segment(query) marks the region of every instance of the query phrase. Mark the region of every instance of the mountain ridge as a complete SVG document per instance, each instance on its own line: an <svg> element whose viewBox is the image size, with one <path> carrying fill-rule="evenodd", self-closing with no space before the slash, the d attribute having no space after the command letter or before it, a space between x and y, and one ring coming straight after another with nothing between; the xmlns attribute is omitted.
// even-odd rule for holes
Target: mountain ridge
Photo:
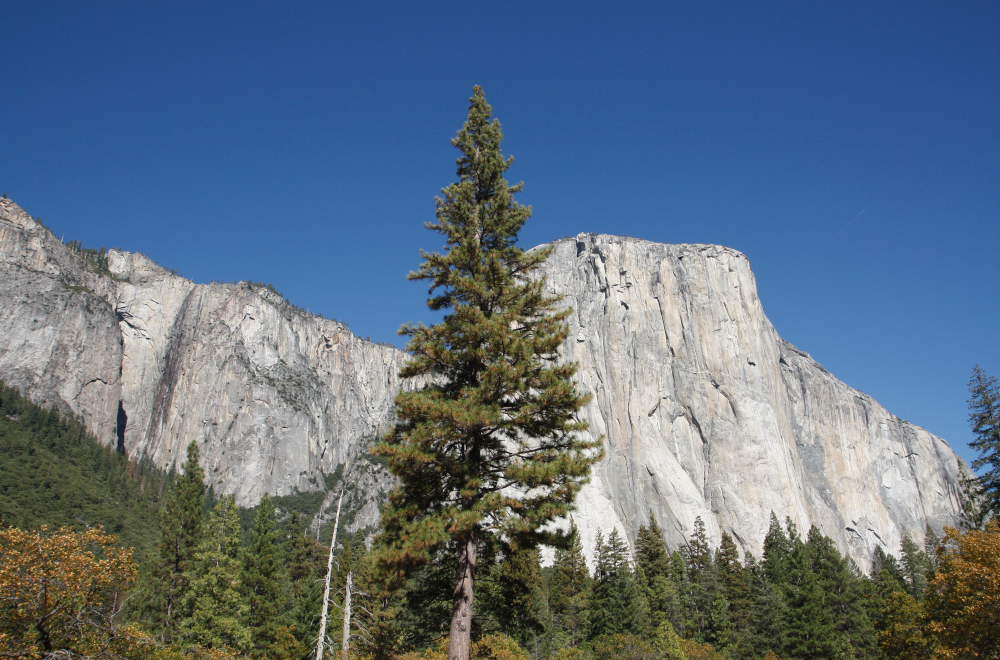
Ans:
<svg viewBox="0 0 1000 660"><path fill-rule="evenodd" d="M713 542L726 530L756 553L771 510L805 528L814 523L860 563L865 564L876 546L894 552L904 532L920 539L927 524L936 529L955 520L960 460L943 440L885 410L874 398L842 383L808 354L781 338L762 310L748 257L734 248L708 244L670 244L603 234L581 234L556 240L544 269L550 293L564 296L573 313L563 355L580 364L579 383L595 397L582 415L605 440L606 455L581 495L576 519L588 549L597 530L615 526L629 538L652 515L673 543L683 543L700 515ZM279 495L322 487L322 476L343 467L372 496L358 518L358 526L372 524L389 479L380 467L365 460L367 443L390 423L405 351L359 338L345 324L304 311L267 286L249 282L196 284L138 253L108 250L105 271L90 266L10 200L0 200L0 260L7 284L0 287L7 344L0 347L0 375L40 402L52 402L82 417L95 434L165 468L179 465L188 440L200 442L207 479L216 489L250 505L265 492Z"/></svg>

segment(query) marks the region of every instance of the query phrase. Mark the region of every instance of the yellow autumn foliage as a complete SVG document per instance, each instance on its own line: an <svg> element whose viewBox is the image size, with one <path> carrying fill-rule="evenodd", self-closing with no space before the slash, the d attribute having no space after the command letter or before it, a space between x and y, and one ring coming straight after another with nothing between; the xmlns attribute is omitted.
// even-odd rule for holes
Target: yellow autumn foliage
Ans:
<svg viewBox="0 0 1000 660"><path fill-rule="evenodd" d="M927 609L931 619L930 627L938 642L935 657L941 660L1000 660L1000 522L992 520L985 529L963 532L953 529L946 529L939 558L938 572L931 583L927 601Z"/></svg>
<svg viewBox="0 0 1000 660"><path fill-rule="evenodd" d="M530 655L511 637L501 634L491 634L473 644L471 656L473 660L530 660ZM410 652L396 657L396 660L447 660L448 639L444 638L438 642L435 646L419 652Z"/></svg>
<svg viewBox="0 0 1000 660"><path fill-rule="evenodd" d="M136 579L137 571L131 550L117 546L117 538L97 528L80 532L67 528L27 531L14 528L0 529L0 655L32 660L57 651L98 658L141 654L152 649L153 641L148 635L131 626L117 626L114 620L123 605L125 592Z"/></svg>

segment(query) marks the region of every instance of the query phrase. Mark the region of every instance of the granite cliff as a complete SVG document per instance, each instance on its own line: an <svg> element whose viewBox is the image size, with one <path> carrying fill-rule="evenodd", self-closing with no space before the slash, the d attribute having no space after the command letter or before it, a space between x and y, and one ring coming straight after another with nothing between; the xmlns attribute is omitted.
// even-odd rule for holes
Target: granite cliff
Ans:
<svg viewBox="0 0 1000 660"><path fill-rule="evenodd" d="M763 312L748 259L734 250L714 245L669 245L606 235L584 235L557 241L545 268L549 288L574 308L565 355L580 364L579 385L595 396L583 413L593 432L604 436L606 455L581 495L575 519L589 548L596 530L617 527L631 537L639 525L655 515L673 544L681 542L701 515L714 542L727 529L747 549L758 552L771 512L792 518L802 530L814 523L864 566L877 545L896 552L904 532L921 539L926 524L936 528L955 522L960 461L945 441L889 413L877 401L837 380L811 357L781 339ZM358 527L377 520L377 504L390 478L365 458L367 443L390 422L404 352L357 338L345 325L298 310L267 286L251 283L197 285L138 254L113 250L102 256L71 249L7 198L0 201L0 377L38 401L80 416L101 439L164 467L180 465L188 441L199 441L208 478L217 491L234 494L242 504L253 503L262 495L323 488L323 476L343 469L354 484Z"/></svg>

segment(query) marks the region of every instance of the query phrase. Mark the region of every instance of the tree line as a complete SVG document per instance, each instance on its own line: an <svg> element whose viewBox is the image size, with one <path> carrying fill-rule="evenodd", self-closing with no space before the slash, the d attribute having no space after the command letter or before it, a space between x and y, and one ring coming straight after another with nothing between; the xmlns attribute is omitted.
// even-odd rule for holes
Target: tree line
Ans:
<svg viewBox="0 0 1000 660"><path fill-rule="evenodd" d="M711 548L700 519L686 544L670 549L654 519L640 528L631 547L616 529L598 537L591 569L575 529L547 567L537 549L497 554L484 546L479 604L472 621L472 657L517 660L742 660L995 658L1000 638L1000 526L993 520L982 530L947 530L943 539L929 534L925 547L905 538L897 556L878 551L867 576L813 527L803 537L793 523L772 517L761 558L740 553L730 535ZM232 498L220 498L210 509L193 448L184 474L174 482L163 505L157 553L140 570L131 552L105 531L42 528L31 532L8 526L0 532L0 651L5 657L194 658L296 659L313 657L327 551L266 498L254 512L252 527L243 534ZM354 575L354 612L345 629L335 624L323 657L337 658L347 632L354 659L440 660L446 656L455 568L443 562L429 562L398 587L363 541L346 536L336 549L331 620L341 620L348 574Z"/></svg>

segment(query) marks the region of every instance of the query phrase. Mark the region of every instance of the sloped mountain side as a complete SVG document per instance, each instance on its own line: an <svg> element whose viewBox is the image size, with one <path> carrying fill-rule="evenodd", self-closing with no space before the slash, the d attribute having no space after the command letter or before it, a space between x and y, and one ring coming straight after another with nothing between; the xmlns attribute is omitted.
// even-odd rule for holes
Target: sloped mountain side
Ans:
<svg viewBox="0 0 1000 660"><path fill-rule="evenodd" d="M790 518L803 530L814 524L864 566L877 545L895 553L904 532L920 540L926 525L937 528L955 521L960 461L945 441L890 414L872 398L841 383L807 355L782 340L763 313L748 260L737 251L710 245L667 245L601 234L558 240L545 269L551 291L565 295L574 312L564 355L580 364L579 383L595 397L582 414L605 440L606 456L582 494L575 518L589 549L597 530L617 527L629 537L653 514L676 546L690 534L695 517L702 516L714 544L727 529L748 549L758 553L771 511ZM382 467L365 460L367 442L389 424L404 352L357 338L345 325L300 311L266 286L251 283L198 285L166 270L141 255L114 250L98 255L66 246L9 199L0 200L0 378L42 403L79 416L100 439L165 468L181 465L188 441L199 441L207 478L219 493L234 493L241 504L252 504L265 492L281 495L323 488L324 476L343 469L346 479L363 481L368 498L354 520L357 528L372 524L389 480Z"/></svg>
<svg viewBox="0 0 1000 660"><path fill-rule="evenodd" d="M284 495L321 488L324 476L346 467L349 474L369 483L370 503L356 518L360 528L376 522L379 489L389 482L380 468L366 461L364 447L390 416L404 354L397 349L362 340L341 323L311 315L291 305L267 286L251 283L198 285L159 266L140 254L112 250L98 258L65 245L8 198L0 200L0 376L39 403L80 416L100 440L117 445L133 458L146 458L165 469L182 465L189 441L199 442L207 480L219 493L234 494L241 505L253 504L265 493Z"/></svg>

